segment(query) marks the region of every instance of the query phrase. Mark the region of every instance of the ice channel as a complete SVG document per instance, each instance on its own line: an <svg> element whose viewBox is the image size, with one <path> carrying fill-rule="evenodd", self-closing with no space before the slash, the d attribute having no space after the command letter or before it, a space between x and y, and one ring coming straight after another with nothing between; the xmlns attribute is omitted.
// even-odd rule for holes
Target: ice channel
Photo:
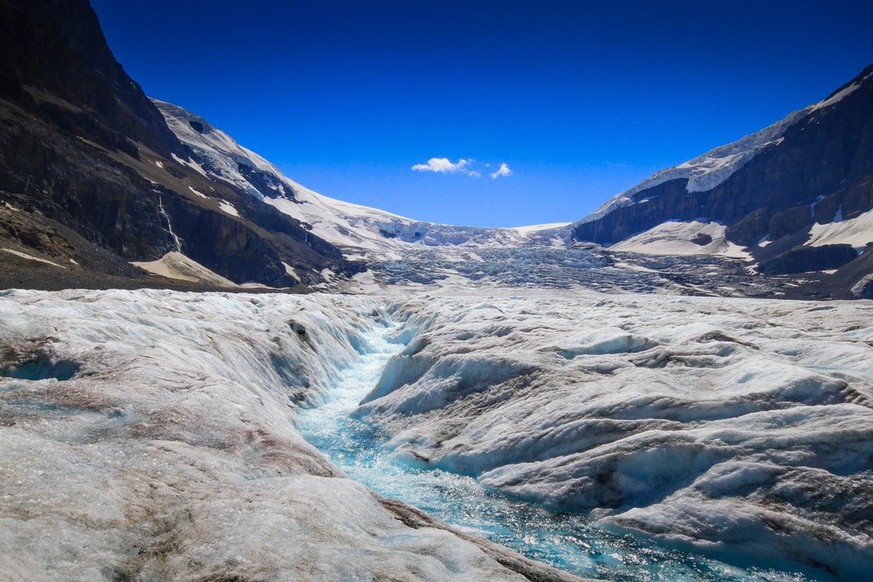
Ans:
<svg viewBox="0 0 873 582"><path fill-rule="evenodd" d="M457 528L507 546L524 555L581 576L617 580L793 581L808 580L801 574L756 567L742 568L699 555L660 545L644 538L626 534L619 535L590 524L584 515L554 513L534 504L515 500L481 486L475 479L435 469L412 467L396 459L382 445L388 438L351 414L377 382L389 358L404 347L390 340L397 328L387 323L365 335L360 360L339 372L336 384L316 407L300 411L298 428L307 440L317 447L350 476L380 494L406 502Z"/></svg>

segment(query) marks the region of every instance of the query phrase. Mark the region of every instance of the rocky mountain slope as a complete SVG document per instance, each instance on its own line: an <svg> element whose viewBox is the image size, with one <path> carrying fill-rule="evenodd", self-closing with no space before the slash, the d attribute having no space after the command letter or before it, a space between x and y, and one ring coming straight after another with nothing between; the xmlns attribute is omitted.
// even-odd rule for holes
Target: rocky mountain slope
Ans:
<svg viewBox="0 0 873 582"><path fill-rule="evenodd" d="M663 170L604 204L600 209L572 226L572 238L611 246L616 250L665 254L719 254L735 256L744 252L757 261L763 274L787 274L836 269L835 281L856 286L871 270L866 250L873 239L873 64L822 101L793 113L778 123L673 168Z"/></svg>
<svg viewBox="0 0 873 582"><path fill-rule="evenodd" d="M343 259L339 249L311 234L296 220L267 205L253 202L249 193L234 183L216 179L192 168L186 148L168 128L163 116L114 58L105 41L95 14L86 0L48 0L40 2L4 0L0 3L0 133L0 258L5 286L124 286L150 284L171 285L130 264L133 260L151 264L170 252L182 252L193 268L199 265L237 284L250 282L279 288L321 282L323 269L352 274L360 267Z"/></svg>
<svg viewBox="0 0 873 582"><path fill-rule="evenodd" d="M125 287L149 285L203 289L250 283L272 287L314 285L347 278L364 269L360 260L376 251L381 257L403 248L448 245L495 246L518 245L537 238L537 229L486 229L421 222L322 196L286 178L277 168L200 117L168 103L150 100L115 60L103 36L96 17L86 0L33 2L2 0L0 4L0 47L4 54L0 92L0 265L0 285L7 287Z"/></svg>

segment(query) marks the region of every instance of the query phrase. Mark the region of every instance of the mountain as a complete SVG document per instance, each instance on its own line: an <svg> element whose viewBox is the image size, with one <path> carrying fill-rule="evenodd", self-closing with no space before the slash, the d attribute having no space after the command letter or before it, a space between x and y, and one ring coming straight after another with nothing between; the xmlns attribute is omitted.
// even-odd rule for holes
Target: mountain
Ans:
<svg viewBox="0 0 873 582"><path fill-rule="evenodd" d="M351 275L362 267L344 259L338 248L312 234L298 221L268 205L253 202L249 192L237 184L199 173L187 157L188 148L175 137L158 109L115 60L100 29L97 17L86 0L1 0L0 9L0 125L0 252L4 286L70 287L166 285L194 286L201 278L182 275L173 266L184 262L186 272L215 272L207 286L224 281L282 287L323 282L323 270ZM151 275L133 262L174 277L167 279ZM171 266L162 258L174 253Z"/></svg>
<svg viewBox="0 0 873 582"><path fill-rule="evenodd" d="M177 160L212 178L228 182L245 192L254 200L263 203L300 222L311 233L343 249L352 257L371 252L383 253L405 249L410 245L433 247L464 245L470 247L519 245L534 238L539 229L521 228L483 228L447 225L414 220L384 211L338 200L319 194L291 180L272 164L256 153L240 145L230 136L202 117L170 103L154 100L156 106L177 138L184 144L189 161Z"/></svg>
<svg viewBox="0 0 873 582"><path fill-rule="evenodd" d="M204 118L168 103L154 101L172 131L185 147L189 166L213 178L232 183L256 200L298 220L307 230L342 249L347 258L364 259L382 284L451 281L458 277L474 283L493 274L504 271L498 263L506 263L514 271L531 260L542 265L544 256L526 257L527 249L591 242L608 247L603 255L581 261L591 267L641 262L639 254L743 260L753 276L737 275L737 266L717 267L732 279L730 292L777 293L800 297L846 297L870 295L873 260L863 250L873 239L873 178L871 113L873 66L822 101L794 113L774 125L653 176L607 202L595 213L569 227L520 229L488 229L432 224L324 197L292 181L262 157L245 148ZM500 250L495 263L476 249ZM699 283L679 286L687 293L702 290ZM576 284L589 285L591 277L576 273ZM718 292L718 285L703 285L710 292ZM575 283L559 276L561 286ZM603 281L605 273L598 271L596 279ZM675 280L663 283L672 289ZM609 258L621 253L619 262Z"/></svg>
<svg viewBox="0 0 873 582"><path fill-rule="evenodd" d="M36 288L165 286L198 289L232 288L250 284L271 288L308 287L360 290L395 284L486 284L646 290L665 289L679 293L841 298L873 296L873 253L862 252L873 239L873 66L823 100L767 128L653 176L604 204L598 211L575 224L508 229L455 226L425 222L329 198L303 187L202 117L169 103L149 99L114 59L87 0L0 0L0 213L0 286Z"/></svg>
<svg viewBox="0 0 873 582"><path fill-rule="evenodd" d="M365 269L360 259L376 251L383 256L407 246L472 245L506 245L528 240L537 233L525 230L454 227L417 221L321 196L288 179L267 161L242 146L200 117L172 105L149 99L112 56L95 14L86 0L0 0L0 146L0 286L40 288L162 286L202 289L255 284L272 288L317 285L348 278Z"/></svg>
<svg viewBox="0 0 873 582"><path fill-rule="evenodd" d="M572 239L607 245L613 250L663 254L706 254L750 257L765 276L837 269L832 278L838 288L856 286L873 271L867 245L873 241L873 64L819 103L813 104L764 129L684 163L662 171L606 202L594 213L571 226ZM870 295L873 288L860 293Z"/></svg>

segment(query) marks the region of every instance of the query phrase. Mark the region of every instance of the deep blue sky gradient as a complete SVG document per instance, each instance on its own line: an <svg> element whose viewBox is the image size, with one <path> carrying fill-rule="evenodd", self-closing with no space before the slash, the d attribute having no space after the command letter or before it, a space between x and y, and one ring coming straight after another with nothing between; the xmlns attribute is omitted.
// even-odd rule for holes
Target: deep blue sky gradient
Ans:
<svg viewBox="0 0 873 582"><path fill-rule="evenodd" d="M579 219L610 197L659 169L681 162L761 128L825 96L873 61L873 2L616 0L609 1L427 0L247 0L91 0L118 61L149 95L189 108L280 167L291 178L323 194L425 220L483 226L508 226ZM412 172L410 167L434 157L469 158L484 176ZM514 174L494 180L486 176L504 161Z"/></svg>

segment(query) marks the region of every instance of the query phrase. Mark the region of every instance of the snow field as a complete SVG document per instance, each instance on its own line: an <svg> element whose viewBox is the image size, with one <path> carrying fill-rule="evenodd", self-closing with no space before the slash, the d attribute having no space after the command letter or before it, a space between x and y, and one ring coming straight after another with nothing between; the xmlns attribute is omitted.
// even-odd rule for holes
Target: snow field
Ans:
<svg viewBox="0 0 873 582"><path fill-rule="evenodd" d="M819 246L835 244L850 244L859 252L864 251L865 247L873 241L873 209L854 218L843 220L839 215L834 217L834 221L826 224L815 223L810 230L810 239L806 244L810 246Z"/></svg>
<svg viewBox="0 0 873 582"><path fill-rule="evenodd" d="M403 507L391 511L361 485L350 480L303 439L293 425L297 404L313 405L366 350L366 333L385 316L380 303L368 298L316 296L192 294L157 291L68 291L56 293L5 291L0 296L0 412L0 571L12 579L41 580L156 579L397 580L522 579L495 559L515 560L519 568L536 568L505 550L488 550L428 523L413 529L396 519ZM57 373L65 364L79 366L73 376Z"/></svg>
<svg viewBox="0 0 873 582"><path fill-rule="evenodd" d="M612 251L629 252L657 255L676 255L680 256L701 255L723 256L751 260L751 255L740 247L725 238L726 227L714 222L688 221L690 222L668 221L610 246ZM707 235L711 241L703 245L692 242L701 235Z"/></svg>

